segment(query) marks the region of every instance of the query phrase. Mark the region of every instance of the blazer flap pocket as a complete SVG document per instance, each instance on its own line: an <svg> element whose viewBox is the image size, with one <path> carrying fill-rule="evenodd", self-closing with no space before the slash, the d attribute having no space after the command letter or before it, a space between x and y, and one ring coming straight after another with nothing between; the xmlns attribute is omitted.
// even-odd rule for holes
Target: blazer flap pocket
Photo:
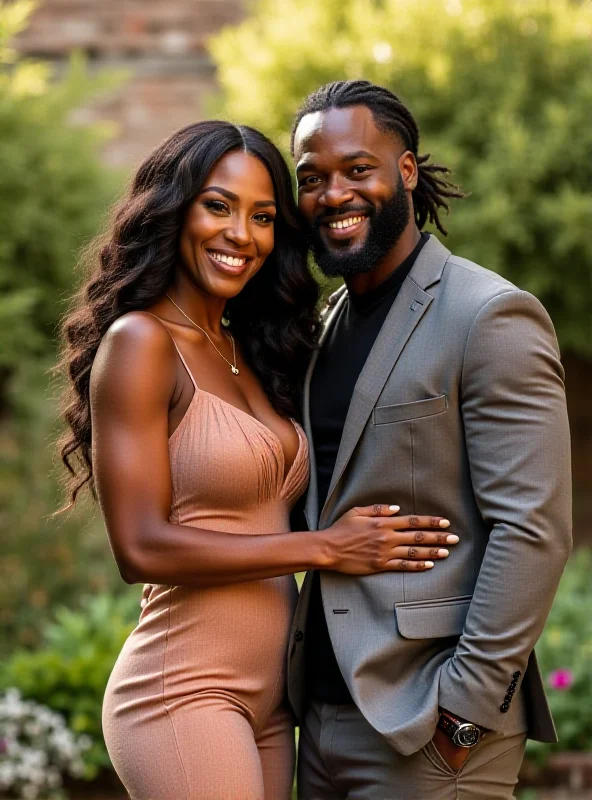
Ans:
<svg viewBox="0 0 592 800"><path fill-rule="evenodd" d="M432 398L401 404L386 406L381 406L373 408L373 423L377 425L405 421L433 415L440 413L446 410L447 406L447 398L444 394Z"/></svg>
<svg viewBox="0 0 592 800"><path fill-rule="evenodd" d="M468 595L458 597L444 598L440 600L422 601L415 601L395 604L395 613L400 634L404 637L410 639L427 639L461 635L472 597Z"/></svg>

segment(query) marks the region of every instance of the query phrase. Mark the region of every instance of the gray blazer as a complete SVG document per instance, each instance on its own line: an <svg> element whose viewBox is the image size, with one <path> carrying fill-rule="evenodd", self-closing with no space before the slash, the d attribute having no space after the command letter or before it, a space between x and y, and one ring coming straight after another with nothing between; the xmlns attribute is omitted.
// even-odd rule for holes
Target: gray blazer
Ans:
<svg viewBox="0 0 592 800"><path fill-rule="evenodd" d="M453 254L431 235L403 285L355 386L326 503L318 508L314 451L311 447L311 479L305 511L310 530L327 528L351 507L376 503L400 504L400 514L437 514L451 519L451 531L461 536L448 559L421 573L392 572L360 577L322 571L321 589L329 631L339 665L354 700L368 721L402 754L411 754L426 744L434 734L439 704L457 715L495 731L511 734L527 730L533 739L557 740L533 649L542 630L571 547L570 446L562 368L552 323L539 301L501 277ZM289 653L289 698L300 720L304 710L304 654L311 573L302 590L292 630ZM325 336L347 295L343 286L325 317ZM313 355L305 387L305 428L310 441L309 386L316 359Z"/></svg>

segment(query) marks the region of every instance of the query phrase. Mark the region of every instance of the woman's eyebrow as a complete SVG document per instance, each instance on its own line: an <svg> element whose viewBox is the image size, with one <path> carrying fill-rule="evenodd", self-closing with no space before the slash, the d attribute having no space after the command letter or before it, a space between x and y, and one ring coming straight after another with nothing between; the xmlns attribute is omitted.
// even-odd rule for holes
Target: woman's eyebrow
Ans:
<svg viewBox="0 0 592 800"><path fill-rule="evenodd" d="M203 189L202 188L202 192L214 191L220 194L230 200L235 202L239 200L239 196L221 187L215 186L210 186Z"/></svg>
<svg viewBox="0 0 592 800"><path fill-rule="evenodd" d="M214 191L220 194L226 198L231 201L236 202L240 199L239 196L228 190L221 187L215 186L211 186L203 188L202 192ZM267 200L257 201L253 204L257 207L266 207L271 206L275 207L276 205L275 200Z"/></svg>

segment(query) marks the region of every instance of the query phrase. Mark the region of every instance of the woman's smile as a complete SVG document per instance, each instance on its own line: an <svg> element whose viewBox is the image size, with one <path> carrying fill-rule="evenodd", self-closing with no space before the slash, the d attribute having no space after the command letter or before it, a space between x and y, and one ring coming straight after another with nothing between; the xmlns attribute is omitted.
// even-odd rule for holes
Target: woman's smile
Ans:
<svg viewBox="0 0 592 800"><path fill-rule="evenodd" d="M253 260L252 257L243 255L238 253L219 249L212 249L206 248L206 253L216 269L225 274L233 276L239 276L243 274Z"/></svg>

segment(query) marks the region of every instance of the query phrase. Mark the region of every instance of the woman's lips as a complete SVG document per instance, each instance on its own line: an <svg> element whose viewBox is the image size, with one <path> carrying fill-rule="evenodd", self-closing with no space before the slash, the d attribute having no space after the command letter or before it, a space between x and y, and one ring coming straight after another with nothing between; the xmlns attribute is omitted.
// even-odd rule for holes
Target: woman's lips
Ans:
<svg viewBox="0 0 592 800"><path fill-rule="evenodd" d="M248 267L252 259L250 257L246 257L244 263L241 265L233 265L225 263L215 258L210 251L206 250L206 253L210 261L216 269L224 274L237 277L243 274Z"/></svg>

